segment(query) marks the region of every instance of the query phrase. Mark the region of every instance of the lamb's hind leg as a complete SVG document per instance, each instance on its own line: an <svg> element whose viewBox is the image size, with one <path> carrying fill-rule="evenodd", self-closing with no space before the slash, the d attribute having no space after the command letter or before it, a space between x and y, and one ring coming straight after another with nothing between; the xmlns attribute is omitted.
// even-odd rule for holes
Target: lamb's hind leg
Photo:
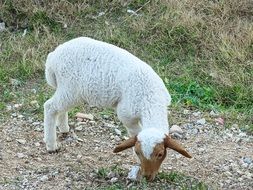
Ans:
<svg viewBox="0 0 253 190"><path fill-rule="evenodd" d="M66 132L69 130L67 114L67 110L68 110L75 105L75 98L68 94L68 92L62 92L56 91L56 92L53 96L53 97L46 101L44 105L44 140L46 144L46 147L48 152L53 152L55 151L60 147L57 145L56 124L59 124L60 128L59 126L61 132Z"/></svg>
<svg viewBox="0 0 253 190"><path fill-rule="evenodd" d="M60 113L59 113L57 118L56 125L59 129L60 132L63 133L67 133L69 132L68 117L68 112L62 112Z"/></svg>

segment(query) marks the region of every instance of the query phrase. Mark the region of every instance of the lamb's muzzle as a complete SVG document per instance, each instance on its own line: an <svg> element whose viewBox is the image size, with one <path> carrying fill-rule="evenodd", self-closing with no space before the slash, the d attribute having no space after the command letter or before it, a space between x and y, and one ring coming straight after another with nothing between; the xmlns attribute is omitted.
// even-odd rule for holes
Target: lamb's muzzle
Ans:
<svg viewBox="0 0 253 190"><path fill-rule="evenodd" d="M167 137L169 131L167 115L167 106L170 105L171 98L161 78L155 73L151 67L127 51L110 44L84 37L80 37L69 41L59 46L47 56L45 73L48 84L56 89L54 95L44 103L44 139L48 151L56 151L58 147L56 140L56 127L58 125L60 132L69 132L68 119L68 110L82 102L86 102L92 106L103 107L110 107L115 109L119 119L127 129L130 139L115 148L114 152L118 152L134 146L141 163L141 174L153 179L166 155L166 148L171 148L190 158L188 153L174 141ZM148 163L149 167L144 163Z"/></svg>

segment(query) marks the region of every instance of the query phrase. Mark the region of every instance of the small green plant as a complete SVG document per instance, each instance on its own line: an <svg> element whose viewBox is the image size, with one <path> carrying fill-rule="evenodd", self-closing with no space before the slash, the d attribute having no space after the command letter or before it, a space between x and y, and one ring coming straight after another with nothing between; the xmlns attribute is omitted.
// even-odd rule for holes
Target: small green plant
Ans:
<svg viewBox="0 0 253 190"><path fill-rule="evenodd" d="M108 176L109 170L109 169L101 167L101 168L98 169L97 172L96 171L98 177L104 179Z"/></svg>

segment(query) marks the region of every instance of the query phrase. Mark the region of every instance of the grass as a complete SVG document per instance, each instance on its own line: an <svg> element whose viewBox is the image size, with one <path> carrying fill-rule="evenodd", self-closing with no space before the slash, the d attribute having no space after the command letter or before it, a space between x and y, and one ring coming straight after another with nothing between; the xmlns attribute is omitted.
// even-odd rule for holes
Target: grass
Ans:
<svg viewBox="0 0 253 190"><path fill-rule="evenodd" d="M58 2L42 1L34 2L25 0L14 2L10 0L5 0L0 6L0 20L4 22L7 27L5 31L0 32L0 86L0 109L4 110L6 104L13 101L13 89L9 79L16 79L24 82L44 77L44 64L47 54L55 48L58 44L78 36L88 36L111 43L128 50L151 65L163 79L173 98L173 106L180 106L208 110L214 109L229 113L230 120L238 122L242 125L249 125L253 132L252 118L253 110L253 84L252 80L253 74L253 39L252 4L250 0L243 0L236 3L232 0L223 1L210 1L202 0L197 3L192 0L175 1L165 0L147 1L143 0L123 1L62 1ZM127 13L128 9L136 11L137 15ZM240 120L232 116L243 115ZM44 101L43 97L39 98Z"/></svg>
<svg viewBox="0 0 253 190"><path fill-rule="evenodd" d="M156 188L163 189L170 189L191 190L206 190L212 188L210 187L209 187L204 183L192 177L186 176L180 173L173 171L169 172L171 173L160 172L156 178L153 182L149 183L144 179L138 182L134 182L130 183L122 179L127 171L125 171L117 166L115 166L111 168L99 168L96 173L97 173L97 178L101 180L102 179L101 183L97 189L106 190L113 190L126 189L126 187L131 190L142 189L152 189ZM108 178L109 173L113 173L118 179L117 182L113 183L110 182L110 178Z"/></svg>

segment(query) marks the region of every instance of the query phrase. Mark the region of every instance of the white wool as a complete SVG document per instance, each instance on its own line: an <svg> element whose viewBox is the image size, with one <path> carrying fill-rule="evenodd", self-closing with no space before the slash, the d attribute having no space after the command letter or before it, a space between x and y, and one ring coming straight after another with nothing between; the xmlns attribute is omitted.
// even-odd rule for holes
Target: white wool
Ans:
<svg viewBox="0 0 253 190"><path fill-rule="evenodd" d="M141 145L141 148L144 156L148 159L150 159L151 155L156 144L163 142L164 138L166 137L164 131L160 130L156 128L147 128L149 129L145 129L140 132L137 137L138 141L140 141Z"/></svg>
<svg viewBox="0 0 253 190"><path fill-rule="evenodd" d="M59 126L60 130L65 132L69 130L68 124L67 111L71 108L86 101L90 105L100 107L112 107L116 109L118 117L127 128L130 136L136 135L142 130L153 127L168 133L167 106L170 104L171 98L162 80L149 65L144 62L125 50L110 44L85 37L81 37L69 41L59 46L52 52L47 57L45 73L48 84L56 88L55 94L44 105L45 140L49 151L57 148L55 125ZM157 139L155 135L152 139Z"/></svg>

